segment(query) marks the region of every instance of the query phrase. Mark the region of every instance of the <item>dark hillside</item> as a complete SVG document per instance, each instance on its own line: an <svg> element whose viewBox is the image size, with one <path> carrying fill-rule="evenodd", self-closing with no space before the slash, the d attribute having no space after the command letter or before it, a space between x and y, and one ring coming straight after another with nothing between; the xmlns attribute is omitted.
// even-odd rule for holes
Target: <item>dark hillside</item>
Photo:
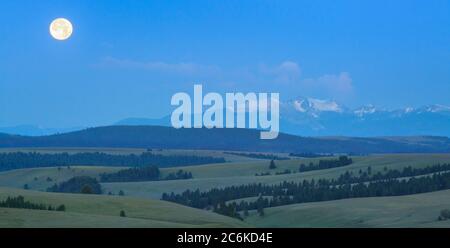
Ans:
<svg viewBox="0 0 450 248"><path fill-rule="evenodd" d="M260 131L248 129L177 129L159 126L108 126L94 128L73 132L48 136L32 137L22 136L0 135L0 147L107 147L140 148L185 149L230 150L239 151L284 152L302 153L306 152L321 153L351 153L355 154L378 153L427 153L450 152L450 139L446 137L386 137L364 138L338 137L322 137L318 138L297 136L280 133L279 137L274 140L259 140Z"/></svg>

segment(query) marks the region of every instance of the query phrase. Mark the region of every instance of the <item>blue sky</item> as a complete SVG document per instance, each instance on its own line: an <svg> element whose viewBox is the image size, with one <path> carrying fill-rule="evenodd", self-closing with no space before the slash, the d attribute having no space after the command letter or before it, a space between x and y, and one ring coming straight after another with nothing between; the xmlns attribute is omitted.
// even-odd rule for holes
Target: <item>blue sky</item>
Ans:
<svg viewBox="0 0 450 248"><path fill-rule="evenodd" d="M117 1L111 0L45 1L4 0L0 5L0 126L34 124L50 127L92 126L109 124L126 117L158 117L171 113L170 99L173 94L180 91L192 92L193 83L203 83L205 91L232 92L238 91L279 92L282 100L287 100L300 96L334 99L351 107L370 103L385 108L416 106L438 103L450 106L450 2L445 0L425 1L244 1ZM69 40L62 42L52 39L48 31L49 22L58 17L65 17L74 24L74 34Z"/></svg>

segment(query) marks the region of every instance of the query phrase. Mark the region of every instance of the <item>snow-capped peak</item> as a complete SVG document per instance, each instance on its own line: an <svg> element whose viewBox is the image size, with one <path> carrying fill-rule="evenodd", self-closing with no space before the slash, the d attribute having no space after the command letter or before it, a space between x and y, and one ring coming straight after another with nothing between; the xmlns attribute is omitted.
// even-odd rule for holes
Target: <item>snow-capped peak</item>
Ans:
<svg viewBox="0 0 450 248"><path fill-rule="evenodd" d="M432 113L441 112L450 111L450 107L448 106L437 104L433 104L435 105L426 106L425 108L427 112L434 112Z"/></svg>
<svg viewBox="0 0 450 248"><path fill-rule="evenodd" d="M305 100L295 100L293 103L295 110L299 112L306 112L306 109L302 106Z"/></svg>
<svg viewBox="0 0 450 248"><path fill-rule="evenodd" d="M310 98L308 100L312 105L313 108L318 111L340 112L342 112L342 110L340 106L335 102L334 101L322 100Z"/></svg>
<svg viewBox="0 0 450 248"><path fill-rule="evenodd" d="M341 112L344 110L334 101L317 99L313 98L309 98L305 99L300 99L293 101L293 104L296 111L304 113L305 112Z"/></svg>
<svg viewBox="0 0 450 248"><path fill-rule="evenodd" d="M405 113L410 113L416 110L412 107L406 107L404 110Z"/></svg>
<svg viewBox="0 0 450 248"><path fill-rule="evenodd" d="M450 115L450 106L437 104L420 107L409 107L397 109L388 109L375 107L374 105L370 104L354 109L350 109L331 100L325 100L307 97L309 98L299 98L285 103L283 112L285 116L291 114L295 115L299 113L305 114L311 117L318 118L323 114L331 113L344 114L349 114L359 118L367 117L374 114L383 114L400 117L404 115L408 115L424 113L433 113Z"/></svg>
<svg viewBox="0 0 450 248"><path fill-rule="evenodd" d="M354 110L354 113L359 116L362 116L368 114L372 114L376 112L377 110L374 105L369 104L369 105L364 106L358 109Z"/></svg>

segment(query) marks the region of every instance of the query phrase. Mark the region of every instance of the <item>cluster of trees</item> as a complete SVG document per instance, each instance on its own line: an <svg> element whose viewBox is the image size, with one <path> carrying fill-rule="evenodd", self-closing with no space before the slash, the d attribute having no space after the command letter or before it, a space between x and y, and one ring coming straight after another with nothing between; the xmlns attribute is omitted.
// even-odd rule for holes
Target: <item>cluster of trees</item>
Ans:
<svg viewBox="0 0 450 248"><path fill-rule="evenodd" d="M53 167L75 165L111 166L126 166L130 167L134 166L139 167L152 165L161 167L174 166L183 166L226 162L224 158L220 158L208 156L195 156L173 155L168 155L154 154L150 152L145 152L141 154L116 155L98 152L88 153L77 153L73 154L65 153L55 153L51 154L47 153L40 153L32 152L28 153L20 152L13 152L11 153L0 153L0 171L3 171L16 169L40 167Z"/></svg>
<svg viewBox="0 0 450 248"><path fill-rule="evenodd" d="M320 160L318 164L316 165L312 163L311 162L308 166L302 163L299 167L299 172L303 172L315 170L329 169L332 168L341 167L349 165L353 163L352 159L346 156L341 156L337 159Z"/></svg>
<svg viewBox="0 0 450 248"><path fill-rule="evenodd" d="M227 154L241 156L246 157L259 159L276 160L288 160L291 159L287 157L283 157L273 154L254 153L247 153L229 152L224 152L224 154Z"/></svg>
<svg viewBox="0 0 450 248"><path fill-rule="evenodd" d="M48 188L47 191L50 192L73 193L92 194L100 194L102 193L102 189L100 183L94 178L86 176L78 176L70 179L68 181L53 185L53 186Z"/></svg>
<svg viewBox="0 0 450 248"><path fill-rule="evenodd" d="M56 207L50 206L52 205L47 205L39 203L35 203L28 201L27 202L23 196L18 196L16 197L7 197L7 199L3 201L0 201L0 207L4 208L8 208L29 209L38 210L59 211L65 211L65 205L60 205Z"/></svg>
<svg viewBox="0 0 450 248"><path fill-rule="evenodd" d="M193 177L192 173L191 172L187 172L182 170L178 170L177 172L173 172L168 174L163 180L177 180L188 179L192 179Z"/></svg>
<svg viewBox="0 0 450 248"><path fill-rule="evenodd" d="M428 166L421 168L414 168L410 166L405 167L401 170L387 170L387 168L384 168L384 172L378 172L374 174L371 167L369 166L366 171L360 170L357 177L352 173L347 171L346 173L342 174L336 179L331 181L333 185L350 184L354 184L363 182L374 181L379 181L388 180L394 178L399 178L412 177L430 174L450 171L450 164L435 164L437 165Z"/></svg>
<svg viewBox="0 0 450 248"><path fill-rule="evenodd" d="M240 212L245 212L249 210L258 210L270 207L300 203L324 201L362 197L395 196L422 193L448 189L450 188L450 173L445 170L446 166L438 165L420 169L413 169L417 175L431 171L437 172L431 175L421 174L421 177L412 177L408 179L399 180L398 178L407 175L411 175L411 169L406 168L402 171L389 171L383 175L383 179L379 179L379 173L356 180L352 175L351 180L347 180L348 177L343 175L336 179L305 180L302 182L284 182L276 185L252 184L219 188L215 188L205 192L187 190L180 194L168 193L162 194L162 200L170 201L200 209L211 208L217 213L224 214L228 216L240 218ZM230 201L249 197L259 197L257 201L250 202L244 201L228 203ZM272 196L270 199L262 196ZM441 167L441 171L436 170ZM352 174L347 172L346 175Z"/></svg>
<svg viewBox="0 0 450 248"><path fill-rule="evenodd" d="M306 165L302 163L299 168L299 172L303 172L315 170L319 170L340 167L349 165L353 163L352 159L346 156L341 156L337 159L327 160L320 160L318 164L316 165L312 162L307 165ZM287 169L286 170L277 172L275 172L275 175L279 175L288 174L294 173L291 170ZM271 160L269 166L269 170L273 170L277 168L277 166L274 160ZM261 174L256 173L255 176L266 176L271 175L270 171L265 173L259 173Z"/></svg>
<svg viewBox="0 0 450 248"><path fill-rule="evenodd" d="M173 172L162 178L159 168L155 166L146 166L144 167L138 167L127 169L120 170L116 172L112 173L104 173L100 175L100 182L132 182L147 181L168 180L172 180L189 179L193 177L191 172L186 172L182 170L178 170L177 172Z"/></svg>
<svg viewBox="0 0 450 248"><path fill-rule="evenodd" d="M334 156L334 154L321 154L305 152L306 153L290 153L289 156L295 157L308 158L312 158L327 157Z"/></svg>
<svg viewBox="0 0 450 248"><path fill-rule="evenodd" d="M116 172L112 173L102 173L100 176L100 181L105 182L130 182L147 181L151 181L158 180L160 176L160 171L158 167L154 166L146 166L144 167L138 167L120 170Z"/></svg>

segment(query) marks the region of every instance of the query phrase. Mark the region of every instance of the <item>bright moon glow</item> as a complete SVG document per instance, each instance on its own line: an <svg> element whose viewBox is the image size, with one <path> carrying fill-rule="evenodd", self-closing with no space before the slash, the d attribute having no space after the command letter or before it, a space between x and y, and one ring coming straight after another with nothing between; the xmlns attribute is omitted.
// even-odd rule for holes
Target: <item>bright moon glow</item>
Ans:
<svg viewBox="0 0 450 248"><path fill-rule="evenodd" d="M62 18L58 18L53 21L50 25L50 33L52 37L58 40L65 40L71 37L73 31L73 27L71 23L66 19Z"/></svg>

